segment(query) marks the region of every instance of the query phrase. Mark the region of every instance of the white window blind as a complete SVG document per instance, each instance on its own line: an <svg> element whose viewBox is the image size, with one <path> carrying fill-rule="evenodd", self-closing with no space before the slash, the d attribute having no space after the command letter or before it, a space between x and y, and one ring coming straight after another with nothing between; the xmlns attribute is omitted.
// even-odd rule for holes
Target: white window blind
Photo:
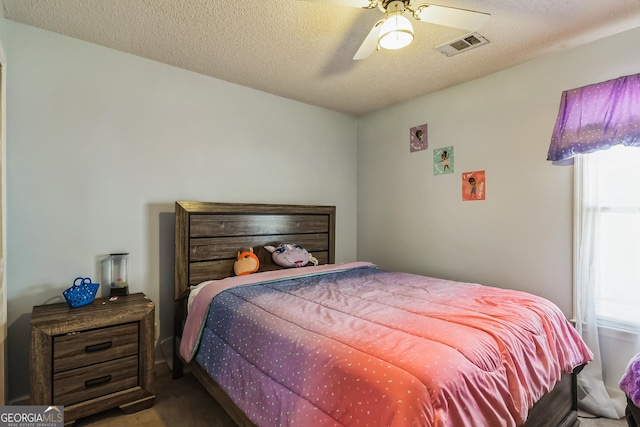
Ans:
<svg viewBox="0 0 640 427"><path fill-rule="evenodd" d="M640 148L618 146L607 150L589 154L589 179L585 186L586 191L595 191L598 196L592 198L595 204L589 208L594 210L595 232L593 243L593 270L595 281L595 291L596 315L601 322L636 327L640 324Z"/></svg>

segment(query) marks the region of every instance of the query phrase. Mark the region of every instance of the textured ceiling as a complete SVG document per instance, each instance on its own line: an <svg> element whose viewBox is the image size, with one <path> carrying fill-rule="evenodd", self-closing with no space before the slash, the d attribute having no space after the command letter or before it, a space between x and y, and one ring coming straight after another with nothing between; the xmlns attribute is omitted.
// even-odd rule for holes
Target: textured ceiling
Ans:
<svg viewBox="0 0 640 427"><path fill-rule="evenodd" d="M354 115L360 115L507 68L540 56L572 47L640 26L640 0L434 0L435 4L491 13L491 20L477 31L491 42L449 58L435 51L434 47L464 36L466 31L414 21L415 41L403 50L374 52L368 59L354 62L352 58L371 28L383 15L378 9L368 10L329 3L353 4L361 0L325 0L326 3L296 0L3 0L5 18L168 64L280 96ZM425 2L413 0L414 5Z"/></svg>

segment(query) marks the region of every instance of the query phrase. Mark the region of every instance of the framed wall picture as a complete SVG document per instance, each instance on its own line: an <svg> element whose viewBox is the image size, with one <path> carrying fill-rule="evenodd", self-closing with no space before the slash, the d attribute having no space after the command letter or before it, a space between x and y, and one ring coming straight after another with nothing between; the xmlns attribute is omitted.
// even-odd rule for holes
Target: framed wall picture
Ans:
<svg viewBox="0 0 640 427"><path fill-rule="evenodd" d="M410 130L410 152L422 151L426 149L428 145L427 124L422 125L413 127Z"/></svg>
<svg viewBox="0 0 640 427"><path fill-rule="evenodd" d="M434 175L451 174L454 172L454 149L452 145L447 147L437 148L433 150L433 167Z"/></svg>
<svg viewBox="0 0 640 427"><path fill-rule="evenodd" d="M485 200L486 190L486 175L485 171L475 171L473 172L466 172L462 173L462 201Z"/></svg>

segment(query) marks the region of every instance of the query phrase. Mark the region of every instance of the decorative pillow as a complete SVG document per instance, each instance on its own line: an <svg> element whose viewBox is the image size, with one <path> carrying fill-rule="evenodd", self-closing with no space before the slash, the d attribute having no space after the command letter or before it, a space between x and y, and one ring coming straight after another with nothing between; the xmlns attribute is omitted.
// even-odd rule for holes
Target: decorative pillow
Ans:
<svg viewBox="0 0 640 427"><path fill-rule="evenodd" d="M248 250L250 251L238 252L237 259L234 264L234 271L236 276L247 275L258 271L259 267L259 260L257 256L253 253L253 247Z"/></svg>
<svg viewBox="0 0 640 427"><path fill-rule="evenodd" d="M302 267L306 265L310 262L314 265L318 265L318 260L309 253L306 249L299 245L294 243L282 243L276 247L270 245L263 247L268 251L272 253L273 260L276 264L286 268L293 267Z"/></svg>

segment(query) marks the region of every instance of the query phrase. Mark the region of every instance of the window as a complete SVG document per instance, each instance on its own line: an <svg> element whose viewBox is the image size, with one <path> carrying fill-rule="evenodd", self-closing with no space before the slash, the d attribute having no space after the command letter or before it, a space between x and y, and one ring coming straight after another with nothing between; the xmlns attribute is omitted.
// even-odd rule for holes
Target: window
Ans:
<svg viewBox="0 0 640 427"><path fill-rule="evenodd" d="M602 322L623 325L640 325L640 148L617 146L607 150L588 154L588 179L585 184L585 191L596 195L587 209L592 209L594 224L593 249L593 271L595 283L595 291L596 317Z"/></svg>
<svg viewBox="0 0 640 427"><path fill-rule="evenodd" d="M594 361L586 366L578 378L578 406L591 413L617 419L624 414L624 399L611 399L603 381L605 370L614 371L615 362L600 357L600 325L640 332L640 197L636 174L640 169L640 73L563 92L547 158L557 164L571 164L574 160L574 312L577 330L593 352ZM626 334L637 343L640 333Z"/></svg>

